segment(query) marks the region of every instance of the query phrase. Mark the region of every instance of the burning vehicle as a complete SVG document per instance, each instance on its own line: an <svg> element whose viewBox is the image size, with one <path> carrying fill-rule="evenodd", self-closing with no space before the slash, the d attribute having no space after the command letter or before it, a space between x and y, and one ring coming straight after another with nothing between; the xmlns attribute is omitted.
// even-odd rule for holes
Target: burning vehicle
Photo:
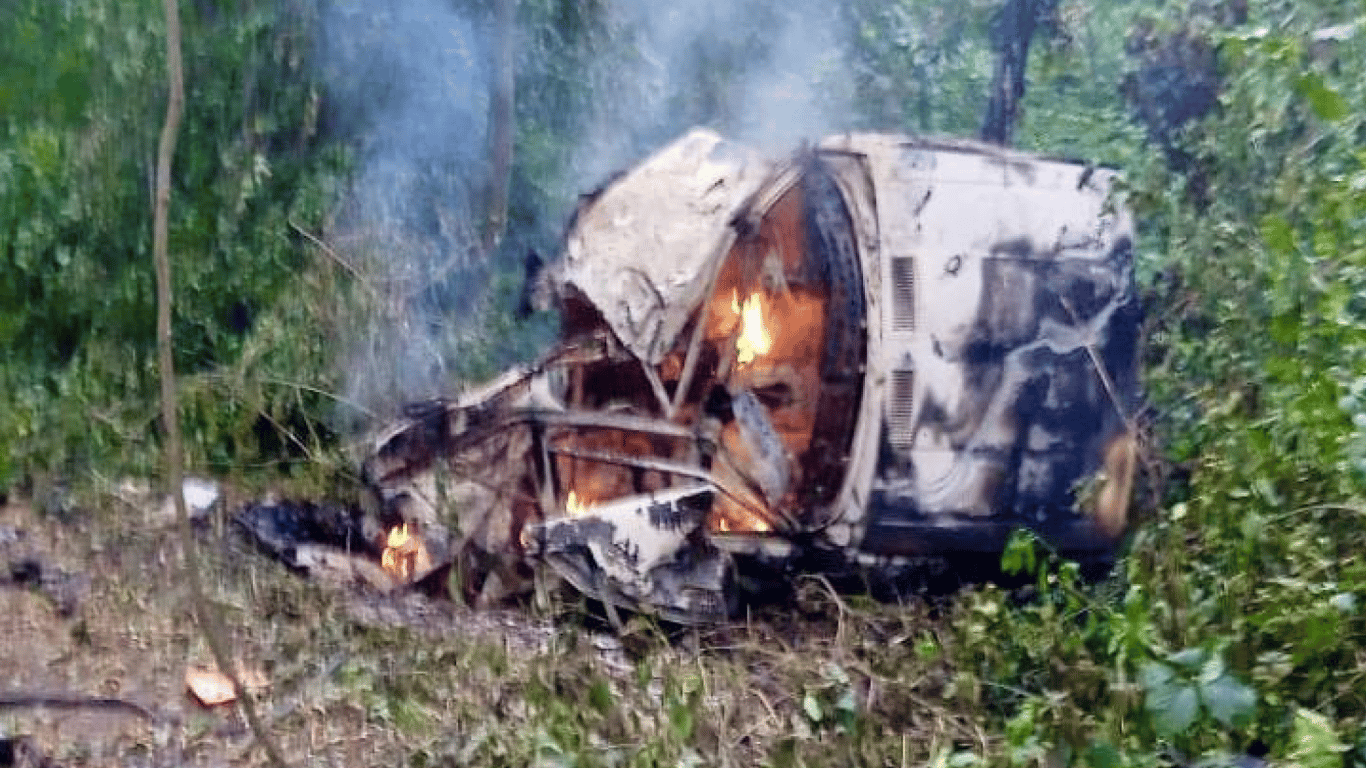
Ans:
<svg viewBox="0 0 1366 768"><path fill-rule="evenodd" d="M568 227L562 255L540 277L545 296L562 313L562 337L541 360L453 398L416 404L377 438L362 472L388 525L443 531L463 596L479 605L533 589L536 573L554 573L602 603L686 623L724 619L733 606L736 565L812 563L890 573L957 552L999 552L1013 529L1027 527L1064 552L1080 555L1111 552L1124 530L1134 471L1139 311L1132 283L1133 224L1112 194L1113 172L971 142L866 134L837 135L776 161L701 129L690 132L583 198Z"/></svg>

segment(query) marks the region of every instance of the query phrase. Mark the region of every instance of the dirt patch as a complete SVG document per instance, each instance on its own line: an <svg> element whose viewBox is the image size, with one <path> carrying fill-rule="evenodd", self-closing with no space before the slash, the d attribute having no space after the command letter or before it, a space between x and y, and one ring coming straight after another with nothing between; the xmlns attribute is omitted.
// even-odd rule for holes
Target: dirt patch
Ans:
<svg viewBox="0 0 1366 768"><path fill-rule="evenodd" d="M0 655L0 705L0 730L9 734L30 734L41 749L83 762L102 763L109 759L140 753L150 755L170 745L167 732L135 708L113 703L120 699L145 708L156 702L163 723L182 717L181 710L164 706L176 699L166 660L147 654L153 632L166 633L170 626L159 628L155 615L142 616L136 624L121 609L127 599L101 569L91 568L89 541L78 542L67 527L38 517L28 505L11 504L0 510L0 565L10 577L0 590L0 636L7 638L5 652Z"/></svg>
<svg viewBox="0 0 1366 768"><path fill-rule="evenodd" d="M82 512L65 521L44 516L22 501L0 509L0 637L7 638L0 659L0 737L31 736L31 747L62 765L163 765L257 760L241 715L232 707L204 708L187 695L183 678L188 665L213 665L189 612L189 595L179 572L180 546L173 529L144 526L147 517L113 505L104 511ZM214 519L199 532L206 557L201 570L232 628L234 649L245 665L263 671L272 685L259 696L265 716L291 758L303 764L366 765L377 753L402 749L392 730L374 722L373 686L368 678L404 653L379 651L395 642L491 649L503 656L525 658L552 653L559 632L551 621L515 611L479 611L414 593L385 594L313 584L268 559L222 520ZM629 668L614 640L603 646L616 670Z"/></svg>
<svg viewBox="0 0 1366 768"><path fill-rule="evenodd" d="M875 763L928 756L936 745L973 738L968 719L933 701L946 677L944 662L907 652L936 626L922 608L852 604L817 582L799 584L792 607L704 631L666 626L635 616L617 633L574 597L552 599L551 607L483 610L413 592L384 593L311 581L266 555L229 521L236 504L218 507L202 519L197 534L204 560L198 566L212 602L223 614L234 656L269 682L257 698L262 715L291 765L455 764L488 766L546 764L756 764L793 748L814 760L847 756L850 735L858 735L860 755ZM265 761L234 705L204 708L185 693L186 666L213 664L195 625L182 575L178 535L140 510L111 496L58 519L17 502L0 509L0 566L31 559L53 578L0 585L0 738L24 736L55 765L262 765ZM52 587L60 582L84 585L70 607ZM873 724L849 731L854 706Z"/></svg>

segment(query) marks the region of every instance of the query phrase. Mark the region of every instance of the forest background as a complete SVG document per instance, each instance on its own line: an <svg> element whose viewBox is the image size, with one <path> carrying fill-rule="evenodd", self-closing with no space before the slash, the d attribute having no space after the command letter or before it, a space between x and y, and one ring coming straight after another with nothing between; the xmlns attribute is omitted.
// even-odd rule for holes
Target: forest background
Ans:
<svg viewBox="0 0 1366 768"><path fill-rule="evenodd" d="M552 317L514 318L527 251L551 255L577 197L685 128L699 124L779 152L829 132L866 129L972 136L982 132L1000 61L1021 38L1009 12L1028 9L1027 87L1008 132L1016 147L1120 168L1141 229L1138 269L1146 308L1145 371L1153 472L1136 511L1141 519L1113 576L1093 584L1025 539L1012 545L1005 564L1038 580L1032 600L987 585L960 593L905 637L878 633L906 618L890 606L839 607L865 619L838 659L791 673L792 727L761 742L760 756L773 764L880 763L1157 765L1248 754L1312 766L1366 765L1366 500L1366 43L1366 6L1350 1L970 0L675 2L664 8L639 0L196 0L183 4L187 110L175 160L170 228L175 297L175 359L190 468L249 487L345 492L356 437L406 399L443 394L533 355L555 332ZM151 226L155 149L165 101L164 18L156 0L10 0L0 11L0 486L53 510L122 476L157 476L160 461ZM618 692L588 676L531 700L538 739L485 735L469 760L558 759L567 764L726 762L722 741L703 738L696 682L669 689L658 731L616 719ZM874 679L914 700L929 669L937 711L975 722L979 740L945 735L907 746L904 711L861 691ZM395 698L443 696L385 678ZM441 754L437 737L417 736L413 756ZM636 750L604 750L625 729ZM593 707L560 706L582 694Z"/></svg>

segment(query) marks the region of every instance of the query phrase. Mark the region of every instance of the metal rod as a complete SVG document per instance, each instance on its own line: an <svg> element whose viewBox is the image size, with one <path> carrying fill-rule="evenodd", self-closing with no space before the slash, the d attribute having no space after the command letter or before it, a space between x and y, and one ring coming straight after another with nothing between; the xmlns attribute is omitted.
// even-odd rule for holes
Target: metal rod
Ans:
<svg viewBox="0 0 1366 768"><path fill-rule="evenodd" d="M642 358L640 362L643 371L666 419L672 419L673 406L656 369Z"/></svg>
<svg viewBox="0 0 1366 768"><path fill-rule="evenodd" d="M588 451L577 449L551 446L551 452L586 460L655 470L705 481L722 493L744 507L753 511L761 518L767 519L769 510L762 507L756 508L752 502L720 481L709 471L675 462L653 459L646 459L608 452Z"/></svg>
<svg viewBox="0 0 1366 768"><path fill-rule="evenodd" d="M725 255L737 240L733 227L718 248L719 253L712 256L710 274L707 279L707 284L697 326L693 330L673 400L666 417L672 420L681 407L683 400L691 386L691 382L700 353L701 343L706 327L711 315L711 307L713 295L720 272L725 261Z"/></svg>
<svg viewBox="0 0 1366 768"><path fill-rule="evenodd" d="M649 434L679 439L692 439L694 435L692 429L669 422L647 417L587 412L524 411L511 416L499 422L495 429L521 422L535 422L554 427L596 427Z"/></svg>
<svg viewBox="0 0 1366 768"><path fill-rule="evenodd" d="M712 481L712 476L707 470L667 460L641 458L616 453L585 450L567 447L549 446L550 452L587 460L660 471L665 473L685 476L708 481Z"/></svg>

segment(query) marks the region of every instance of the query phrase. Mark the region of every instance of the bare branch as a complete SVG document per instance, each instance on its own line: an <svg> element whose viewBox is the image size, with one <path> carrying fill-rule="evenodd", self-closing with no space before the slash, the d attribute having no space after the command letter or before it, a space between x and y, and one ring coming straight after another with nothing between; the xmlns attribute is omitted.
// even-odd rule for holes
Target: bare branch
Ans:
<svg viewBox="0 0 1366 768"><path fill-rule="evenodd" d="M198 568L201 562L183 495L183 457L172 343L172 289L168 243L168 220L172 161L184 107L184 82L178 0L164 0L169 93L165 120L159 141L154 202L153 248L157 285L157 341L163 426L166 433L165 457L167 480L179 522L184 572L191 589L196 617L219 667L228 675L248 721L271 763L278 768L286 766L279 750L261 723L252 699L242 682L228 650L223 624L215 606L206 599Z"/></svg>

